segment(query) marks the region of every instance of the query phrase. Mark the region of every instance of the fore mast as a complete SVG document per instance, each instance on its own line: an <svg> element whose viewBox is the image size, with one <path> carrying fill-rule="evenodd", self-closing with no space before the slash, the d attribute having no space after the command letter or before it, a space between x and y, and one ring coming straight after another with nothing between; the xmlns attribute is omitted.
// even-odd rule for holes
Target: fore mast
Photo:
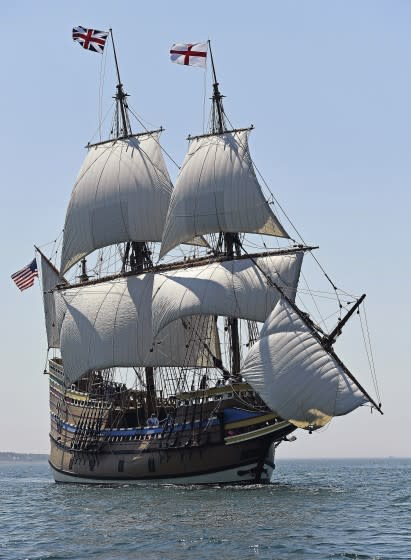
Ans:
<svg viewBox="0 0 411 560"><path fill-rule="evenodd" d="M116 93L114 97L116 104L113 132L115 139L127 138L133 135L130 122L127 100L128 95L124 90L120 75L118 62L113 35L112 29L109 29L112 42L117 78ZM145 269L152 266L151 252L149 249L146 241L127 241L124 248L122 268L122 272L132 272L136 274L142 273ZM145 367L146 396L146 413L148 418L156 410L156 391L153 367Z"/></svg>
<svg viewBox="0 0 411 560"><path fill-rule="evenodd" d="M120 75L117 56L113 36L112 29L110 29L110 33L113 49L118 83L116 87L117 91L114 97L116 101L116 105L113 134L115 139L127 138L133 135L129 118L127 100L128 95L124 90ZM125 246L123 261L122 272L129 271L137 273L141 272L146 268L152 265L151 255L146 242L128 241Z"/></svg>

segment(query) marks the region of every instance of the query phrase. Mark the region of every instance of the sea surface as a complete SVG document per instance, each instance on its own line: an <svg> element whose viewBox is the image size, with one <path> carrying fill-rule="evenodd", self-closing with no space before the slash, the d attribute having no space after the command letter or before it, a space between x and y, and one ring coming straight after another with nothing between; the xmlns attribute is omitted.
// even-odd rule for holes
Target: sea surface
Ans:
<svg viewBox="0 0 411 560"><path fill-rule="evenodd" d="M208 487L191 486L187 487L150 485L98 486L65 485L53 483L47 462L0 462L0 558L9 560L40 559L101 559L188 560L303 559L411 559L411 459L382 459L348 460L278 460L271 485Z"/></svg>

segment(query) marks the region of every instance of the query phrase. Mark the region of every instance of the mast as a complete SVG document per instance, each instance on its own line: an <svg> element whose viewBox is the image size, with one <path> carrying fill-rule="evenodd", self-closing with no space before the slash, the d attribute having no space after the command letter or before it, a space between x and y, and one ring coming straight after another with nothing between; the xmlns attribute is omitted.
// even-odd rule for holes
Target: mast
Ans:
<svg viewBox="0 0 411 560"><path fill-rule="evenodd" d="M129 137L132 133L130 122L128 115L128 106L126 101L127 95L124 91L120 76L118 61L114 41L112 29L109 29L112 41L115 62L118 82L116 87L117 91L115 97L117 106L116 109L116 138ZM140 242L132 241L126 243L122 268L122 272L126 272L127 266L130 271L137 274L142 273L145 268L152 267L151 251L149 250L146 242ZM145 372L147 397L146 395L147 418L155 411L156 405L156 390L154 378L154 367L146 367ZM119 114L121 117L121 128L119 122Z"/></svg>
<svg viewBox="0 0 411 560"><path fill-rule="evenodd" d="M144 269L152 267L153 265L151 258L151 254L145 242L128 242L126 245L126 250L123 265L123 270L126 264L126 260L128 257L128 263L131 272L138 274L142 273ZM147 418L149 418L156 408L156 389L154 377L154 367L145 367L146 397L146 410Z"/></svg>
<svg viewBox="0 0 411 560"><path fill-rule="evenodd" d="M117 106L116 111L117 115L116 122L116 138L128 137L132 135L132 131L128 114L128 106L126 100L128 95L124 91L120 76L118 61L116 52L112 28L109 31L111 36L117 75L117 92L115 96ZM128 265L132 272L139 273L145 268L152 265L151 254L145 242L136 242L132 241L126 243L123 261L122 272L125 272ZM119 116L121 116L121 128L119 122Z"/></svg>
<svg viewBox="0 0 411 560"><path fill-rule="evenodd" d="M86 258L83 258L81 261L81 274L79 277L79 281L82 282L86 282L90 279L89 278L87 271L87 263Z"/></svg>
<svg viewBox="0 0 411 560"><path fill-rule="evenodd" d="M208 40L209 47L212 66L213 78L212 115L212 120L211 125L212 129L212 133L217 133L221 134L226 130L226 126L224 116L224 110L222 100L224 96L220 93L219 88L219 84L217 80L214 61L211 46L210 40Z"/></svg>
<svg viewBox="0 0 411 560"><path fill-rule="evenodd" d="M220 93L219 86L217 79L213 55L210 40L208 40L212 67L213 79L212 114L211 117L211 132L214 134L222 134L227 131L223 101L224 96ZM240 344L238 323L238 319L230 317L227 321L227 325L230 335L231 357L231 370L233 377L237 377L240 370ZM216 254L218 254L223 241L225 253L231 258L241 255L241 247L239 237L237 232L220 233L220 238L217 244Z"/></svg>
<svg viewBox="0 0 411 560"><path fill-rule="evenodd" d="M231 354L231 370L234 377L237 377L241 367L240 360L240 347L239 332L238 319L229 317L227 320L228 327L230 332ZM234 258L234 249L236 253L236 256L240 256L239 245L235 243L236 237L238 240L238 234L224 233L224 239L226 252L229 257Z"/></svg>
<svg viewBox="0 0 411 560"><path fill-rule="evenodd" d="M125 137L131 134L131 129L130 122L128 116L128 108L127 104L126 99L128 95L124 92L123 85L121 81L117 57L112 30L111 27L109 31L111 36L116 68L118 82L116 87L118 91L114 97L116 100L116 138ZM119 114L121 117L121 127L119 120Z"/></svg>

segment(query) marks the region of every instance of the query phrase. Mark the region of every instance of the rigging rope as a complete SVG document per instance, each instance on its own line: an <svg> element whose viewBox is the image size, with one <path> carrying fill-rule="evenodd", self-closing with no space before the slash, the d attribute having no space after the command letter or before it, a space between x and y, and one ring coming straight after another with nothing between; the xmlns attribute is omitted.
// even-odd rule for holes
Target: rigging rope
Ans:
<svg viewBox="0 0 411 560"><path fill-rule="evenodd" d="M103 49L103 55L101 59L100 67L99 84L99 93L98 114L98 118L99 126L98 130L99 134L99 139L101 142L101 132L103 121L102 117L103 107L103 95L105 75L107 58L107 51Z"/></svg>
<svg viewBox="0 0 411 560"><path fill-rule="evenodd" d="M320 318L320 322L326 327L326 324L318 305L315 299L313 294L309 288L308 283L306 278L302 272L300 272L301 275L307 287L308 294L309 294L313 302L318 314ZM297 291L298 298L299 296L299 300L304 306L302 299ZM339 308L339 314L341 308Z"/></svg>
<svg viewBox="0 0 411 560"><path fill-rule="evenodd" d="M142 121L129 105L127 105L127 108L130 112L135 118L145 131L145 132L149 133L150 132L143 123ZM173 164L180 170L181 168L171 156L163 147L157 139L155 141L157 142L160 148Z"/></svg>
<svg viewBox="0 0 411 560"><path fill-rule="evenodd" d="M203 74L204 74L203 87L203 110L202 121L203 119L202 126L202 130L204 135L205 133L206 106L207 88L207 56L206 59L206 67Z"/></svg>
<svg viewBox="0 0 411 560"><path fill-rule="evenodd" d="M363 339L367 357L372 379L373 384L379 404L381 402L381 398L377 380L374 361L369 330L368 328L368 324L364 305L364 320L365 326L364 326L360 310L359 308L357 312L359 316Z"/></svg>
<svg viewBox="0 0 411 560"><path fill-rule="evenodd" d="M251 154L245 145L242 145L242 148L246 151L254 169L255 169L258 175L271 196L274 204L276 204L283 214L286 219L293 229L302 243L307 246L307 244L284 209L281 205L268 185L259 169L256 165L251 156ZM341 305L340 299L338 294L337 287L313 253L311 255L328 281L331 285L334 291L339 305ZM233 125L226 115L227 120L229 123L232 129L234 129ZM295 242L297 242L292 238L290 239ZM267 203L271 204L270 203L267 199Z"/></svg>

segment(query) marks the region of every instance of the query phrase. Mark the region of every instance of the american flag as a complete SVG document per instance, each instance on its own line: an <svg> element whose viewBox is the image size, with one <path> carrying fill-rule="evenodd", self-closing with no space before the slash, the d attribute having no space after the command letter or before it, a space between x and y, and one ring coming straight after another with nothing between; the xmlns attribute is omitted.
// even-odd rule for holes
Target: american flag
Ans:
<svg viewBox="0 0 411 560"><path fill-rule="evenodd" d="M36 258L34 258L32 262L22 269L13 274L11 277L16 284L18 288L22 291L32 286L33 286L35 277L38 277L38 272Z"/></svg>
<svg viewBox="0 0 411 560"><path fill-rule="evenodd" d="M109 32L92 29L87 29L80 26L73 28L72 34L73 40L79 43L84 48L102 54Z"/></svg>

